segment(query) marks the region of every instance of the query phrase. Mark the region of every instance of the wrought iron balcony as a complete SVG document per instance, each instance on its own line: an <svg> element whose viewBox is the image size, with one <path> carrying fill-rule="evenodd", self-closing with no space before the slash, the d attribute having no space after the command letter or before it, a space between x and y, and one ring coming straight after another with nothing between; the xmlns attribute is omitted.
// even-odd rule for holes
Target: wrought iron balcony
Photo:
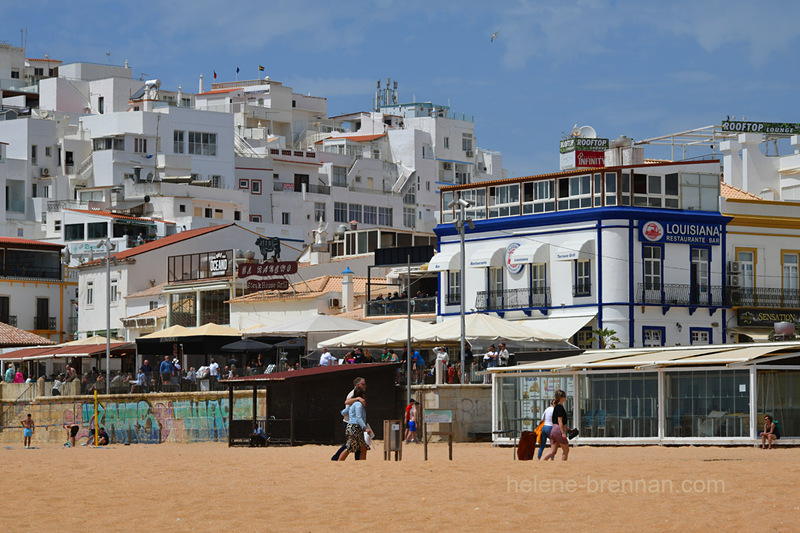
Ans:
<svg viewBox="0 0 800 533"><path fill-rule="evenodd" d="M17 327L17 316L15 315L0 315L0 322L7 324L14 327Z"/></svg>
<svg viewBox="0 0 800 533"><path fill-rule="evenodd" d="M389 300L384 299L380 300L370 300L365 313L369 316L402 315L408 315L408 301L404 299ZM411 298L411 314L423 314L436 313L436 297L427 297L425 298Z"/></svg>
<svg viewBox="0 0 800 533"><path fill-rule="evenodd" d="M636 303L643 304L676 305L702 306L715 307L726 305L723 298L723 291L721 286L678 284L651 284L639 283L637 288Z"/></svg>
<svg viewBox="0 0 800 533"><path fill-rule="evenodd" d="M76 335L78 328L78 316L72 316L67 318L67 329L66 334L71 335Z"/></svg>
<svg viewBox="0 0 800 533"><path fill-rule="evenodd" d="M550 287L533 287L535 288L513 289L486 291L477 292L476 309L483 311L491 309L513 309L526 308L545 307L549 306L550 300Z"/></svg>
<svg viewBox="0 0 800 533"><path fill-rule="evenodd" d="M582 297L591 296L591 285L590 281L585 283L581 283L573 285L573 297Z"/></svg>
<svg viewBox="0 0 800 533"><path fill-rule="evenodd" d="M451 293L447 293L445 302L447 306L454 305L460 305L461 301L460 294L459 292L452 293L451 291Z"/></svg>
<svg viewBox="0 0 800 533"><path fill-rule="evenodd" d="M57 321L56 317L40 316L34 316L34 330L56 330Z"/></svg>
<svg viewBox="0 0 800 533"><path fill-rule="evenodd" d="M735 287L726 287L725 296L726 305L735 306L763 308L796 308L800 307L800 290L796 289L766 288L757 287L753 288Z"/></svg>

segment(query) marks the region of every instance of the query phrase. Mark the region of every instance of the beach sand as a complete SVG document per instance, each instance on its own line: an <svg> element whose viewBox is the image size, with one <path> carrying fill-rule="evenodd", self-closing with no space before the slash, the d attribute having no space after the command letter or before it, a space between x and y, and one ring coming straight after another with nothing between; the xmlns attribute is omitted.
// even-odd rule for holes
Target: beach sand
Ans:
<svg viewBox="0 0 800 533"><path fill-rule="evenodd" d="M447 444L432 444L425 463L421 445L407 445L402 462L384 462L380 441L365 462L332 463L329 459L336 448L319 446L256 448L229 448L221 443L111 446L104 449L64 448L54 444L27 451L20 444L0 449L2 532L32 531L316 531L505 530L554 528L567 531L609 531L630 527L635 531L760 530L791 531L800 529L800 449L774 449L695 447L574 447L567 462L513 462L511 448L496 448L487 443L455 445L453 462L447 460Z"/></svg>

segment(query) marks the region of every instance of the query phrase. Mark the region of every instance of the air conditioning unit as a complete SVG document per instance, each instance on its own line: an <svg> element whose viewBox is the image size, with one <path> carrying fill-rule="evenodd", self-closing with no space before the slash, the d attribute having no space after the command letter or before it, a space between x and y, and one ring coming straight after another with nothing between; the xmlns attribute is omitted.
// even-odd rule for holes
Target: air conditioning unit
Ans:
<svg viewBox="0 0 800 533"><path fill-rule="evenodd" d="M452 170L452 163L450 162L444 162L443 167L446 170Z"/></svg>
<svg viewBox="0 0 800 533"><path fill-rule="evenodd" d="M741 272L742 268L741 269L742 266L740 262L736 261L728 261L728 273L737 273Z"/></svg>
<svg viewBox="0 0 800 533"><path fill-rule="evenodd" d="M739 287L741 286L742 278L739 274L729 274L728 277L728 285L732 287Z"/></svg>
<svg viewBox="0 0 800 533"><path fill-rule="evenodd" d="M329 308L339 308L340 306L340 300L337 298L329 298Z"/></svg>
<svg viewBox="0 0 800 533"><path fill-rule="evenodd" d="M466 157L470 158L474 156L474 151L470 150L467 150L466 153Z"/></svg>
<svg viewBox="0 0 800 533"><path fill-rule="evenodd" d="M49 169L45 167L42 167L40 170L40 176L43 177L49 177L50 173Z"/></svg>

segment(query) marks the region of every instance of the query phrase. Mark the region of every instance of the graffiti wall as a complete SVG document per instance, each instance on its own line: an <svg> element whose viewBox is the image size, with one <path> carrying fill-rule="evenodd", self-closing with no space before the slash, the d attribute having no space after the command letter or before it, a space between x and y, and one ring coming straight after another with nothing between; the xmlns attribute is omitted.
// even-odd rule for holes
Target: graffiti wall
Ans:
<svg viewBox="0 0 800 533"><path fill-rule="evenodd" d="M113 443L130 444L188 443L213 441L226 442L228 435L229 400L226 394L217 397L191 398L169 398L174 395L145 395L129 401L99 401L97 410L98 424L106 429ZM20 420L30 412L36 424L35 441L48 442L66 441L65 425L80 424L78 440L88 438L94 425L95 405L92 398L85 401L72 401L8 404L3 406L2 432L0 438L4 443L16 440L16 433L21 433ZM253 414L252 395L246 397L234 398L234 419L251 419ZM265 412L265 399L259 396L257 409L262 418Z"/></svg>

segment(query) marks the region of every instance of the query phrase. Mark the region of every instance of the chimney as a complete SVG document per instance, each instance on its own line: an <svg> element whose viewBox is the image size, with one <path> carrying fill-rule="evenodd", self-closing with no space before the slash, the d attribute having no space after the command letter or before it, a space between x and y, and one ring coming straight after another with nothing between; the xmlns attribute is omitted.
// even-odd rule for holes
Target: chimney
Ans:
<svg viewBox="0 0 800 533"><path fill-rule="evenodd" d="M345 271L342 272L342 304L343 312L349 312L354 310L355 304L353 281L353 276L354 272L347 267Z"/></svg>
<svg viewBox="0 0 800 533"><path fill-rule="evenodd" d="M198 93L200 94L204 92L203 76L201 73L199 80L199 89Z"/></svg>

